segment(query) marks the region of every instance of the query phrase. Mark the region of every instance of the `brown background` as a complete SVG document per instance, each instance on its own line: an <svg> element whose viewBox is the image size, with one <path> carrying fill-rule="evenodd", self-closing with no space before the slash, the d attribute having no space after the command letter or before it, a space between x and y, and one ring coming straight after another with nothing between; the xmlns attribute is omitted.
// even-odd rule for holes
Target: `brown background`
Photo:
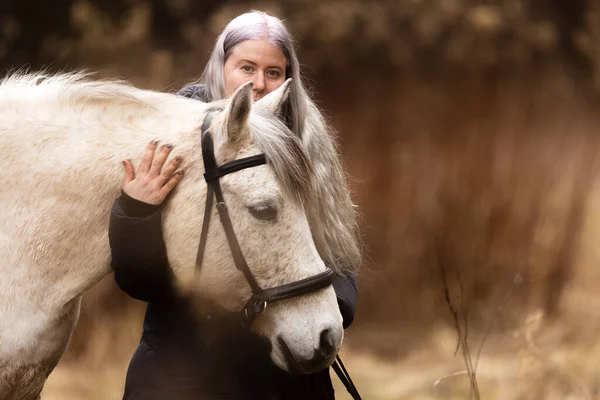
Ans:
<svg viewBox="0 0 600 400"><path fill-rule="evenodd" d="M139 1L6 0L0 4L0 66L3 72L23 68L61 71L87 67L105 77L128 79L140 87L172 92L200 75L219 30L234 16L250 9L267 10L286 20L297 41L300 59L315 96L338 130L344 158L350 172L355 199L359 206L365 249L356 322L347 333L347 358L368 398L467 398L465 376L453 377L434 387L432 382L463 368L459 350L456 358L452 316L446 302L441 271L445 272L450 298L468 327L473 353L488 332L479 379L486 398L594 398L600 391L597 301L600 284L597 259L598 218L597 201L599 126L597 117L600 82L600 2L595 0L528 0L478 1L458 0L354 1L350 0L228 1L157 0ZM86 296L83 314L68 353L45 390L48 398L88 398L100 386L107 388L102 398L118 398L126 365L138 338L143 306L119 291L110 276ZM408 372L419 368L428 371L412 376Z"/></svg>

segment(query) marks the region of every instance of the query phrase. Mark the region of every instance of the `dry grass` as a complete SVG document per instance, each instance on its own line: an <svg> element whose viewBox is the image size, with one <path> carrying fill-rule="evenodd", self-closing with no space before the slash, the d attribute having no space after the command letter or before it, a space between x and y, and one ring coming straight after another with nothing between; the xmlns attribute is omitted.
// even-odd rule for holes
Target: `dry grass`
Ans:
<svg viewBox="0 0 600 400"><path fill-rule="evenodd" d="M563 343L545 343L536 349L521 345L517 337L511 339L494 337L491 343L508 342L501 346L494 344L482 355L477 377L482 398L494 400L508 399L589 400L598 398L597 386L600 381L598 373L600 366L600 348L598 344L588 347L582 343L571 345ZM400 400L467 399L470 391L469 380L465 374L452 375L465 369L460 357L453 357L456 341L454 330L445 326L436 330L427 347L415 348L402 360L385 360L366 352L347 352L343 356L348 367L352 372L356 384L365 398L375 400ZM337 383L338 399L350 399L343 391L343 387ZM446 379L436 384L442 377Z"/></svg>

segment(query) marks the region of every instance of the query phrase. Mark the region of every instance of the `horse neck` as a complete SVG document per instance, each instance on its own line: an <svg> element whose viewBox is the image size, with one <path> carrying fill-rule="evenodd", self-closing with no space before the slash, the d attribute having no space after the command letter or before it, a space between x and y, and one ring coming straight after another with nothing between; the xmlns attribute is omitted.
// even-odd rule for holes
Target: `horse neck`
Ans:
<svg viewBox="0 0 600 400"><path fill-rule="evenodd" d="M149 140L175 144L172 156L181 155L184 159L182 167L186 171L184 185L194 185L202 181L202 162L200 149L199 130L205 107L202 103L165 96L165 106L157 102L153 110L141 110L113 105L110 101L89 103L85 108L72 103L41 104L37 109L32 106L16 112L1 112L5 123L0 130L0 143L8 145L6 157L0 157L0 165L5 171L17 165L26 166L19 180L12 179L9 173L0 183L8 192L0 201L0 206L8 210L23 198L31 199L25 205L21 205L19 213L0 212L0 221L19 236L29 238L46 238L30 267L34 280L41 288L60 287L46 304L60 306L86 291L110 271L108 261L110 256L106 234L109 222L107 213L122 187L124 171L121 161L130 158L137 170ZM41 211L40 206L43 198L51 198L55 205L51 210ZM59 237L69 243L68 248L50 240ZM37 216L45 223L34 223L34 219L26 215ZM43 276L53 270L51 283ZM63 259L65 254L70 254L68 260ZM40 296L46 293L40 289ZM36 156L31 162L31 154Z"/></svg>

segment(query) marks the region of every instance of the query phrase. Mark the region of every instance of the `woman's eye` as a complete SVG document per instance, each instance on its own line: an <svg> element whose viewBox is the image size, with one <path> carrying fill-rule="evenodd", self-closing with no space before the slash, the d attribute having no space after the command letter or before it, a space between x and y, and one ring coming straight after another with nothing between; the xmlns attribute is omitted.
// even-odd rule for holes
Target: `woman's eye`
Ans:
<svg viewBox="0 0 600 400"><path fill-rule="evenodd" d="M257 206L252 206L248 207L248 209L252 215L254 217L259 220L266 221L272 221L276 219L277 215L277 208L273 206L267 205L261 205Z"/></svg>
<svg viewBox="0 0 600 400"><path fill-rule="evenodd" d="M279 76L279 72L274 70L269 70L271 71L267 71L267 76L269 76L271 78L278 78Z"/></svg>
<svg viewBox="0 0 600 400"><path fill-rule="evenodd" d="M242 67L242 69L244 72L248 72L250 73L254 71L252 70L254 70L252 66L246 65Z"/></svg>

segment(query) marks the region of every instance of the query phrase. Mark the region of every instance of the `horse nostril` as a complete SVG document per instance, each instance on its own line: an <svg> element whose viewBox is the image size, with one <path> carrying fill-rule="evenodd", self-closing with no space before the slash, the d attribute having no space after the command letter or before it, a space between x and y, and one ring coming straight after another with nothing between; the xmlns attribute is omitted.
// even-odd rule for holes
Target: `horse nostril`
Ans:
<svg viewBox="0 0 600 400"><path fill-rule="evenodd" d="M329 358L335 350L336 346L335 345L335 338L333 333L330 329L326 329L321 332L320 337L320 346L319 350L324 358Z"/></svg>
<svg viewBox="0 0 600 400"><path fill-rule="evenodd" d="M314 351L312 357L308 358L292 352L285 341L282 337L278 337L278 341L283 356L287 365L287 370L293 374L309 374L321 371L325 368L330 365L334 358L341 338L336 337L335 330L329 329L324 329L320 334L318 347Z"/></svg>

